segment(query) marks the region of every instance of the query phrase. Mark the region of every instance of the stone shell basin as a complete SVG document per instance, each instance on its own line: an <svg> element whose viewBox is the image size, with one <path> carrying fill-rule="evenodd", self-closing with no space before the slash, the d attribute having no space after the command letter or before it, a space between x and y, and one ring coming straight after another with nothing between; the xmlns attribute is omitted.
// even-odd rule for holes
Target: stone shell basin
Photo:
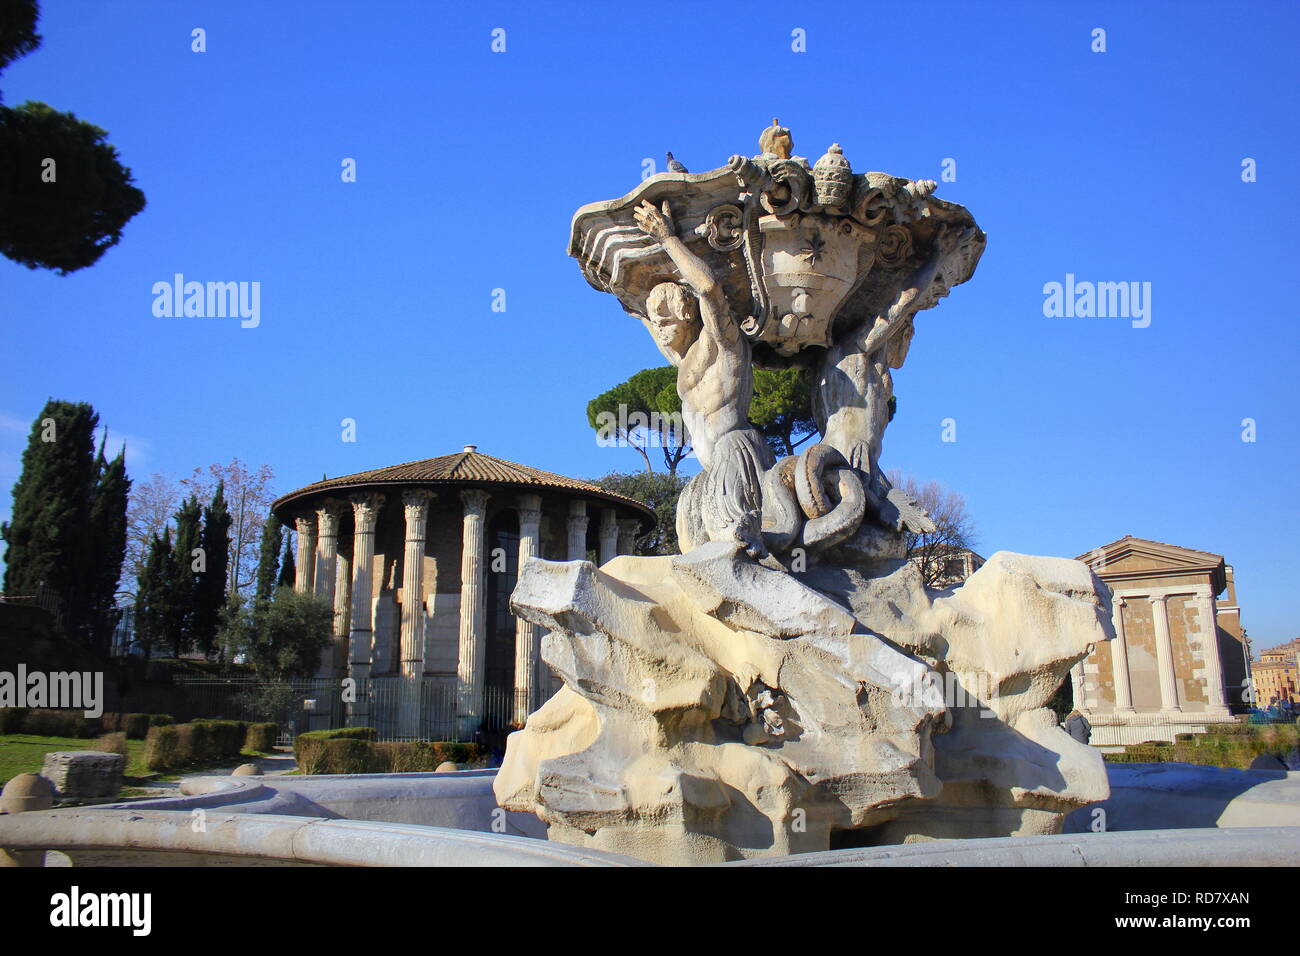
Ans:
<svg viewBox="0 0 1300 956"><path fill-rule="evenodd" d="M854 176L853 200L842 208L825 208L805 200L776 206L772 197L788 195L769 176L774 166L768 159L734 156L727 165L704 173L663 173L650 177L619 199L585 204L574 214L568 248L592 288L615 295L628 313L645 321L647 295L660 282L677 281L677 271L658 241L643 233L632 216L640 203L670 204L679 238L711 268L745 333L756 342L755 359L760 365L783 367L803 348L828 345L834 335L873 316L886 306L931 247L940 228L956 227L968 236L943 269L944 292L971 277L985 246L985 237L965 207L909 191L912 181L874 172ZM785 160L787 171L794 164L807 171L806 160Z"/></svg>

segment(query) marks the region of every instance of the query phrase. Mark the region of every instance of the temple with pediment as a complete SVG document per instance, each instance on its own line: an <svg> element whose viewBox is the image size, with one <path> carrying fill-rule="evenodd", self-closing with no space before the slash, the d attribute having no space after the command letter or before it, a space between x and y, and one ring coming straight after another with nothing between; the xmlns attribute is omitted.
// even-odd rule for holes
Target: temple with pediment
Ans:
<svg viewBox="0 0 1300 956"><path fill-rule="evenodd" d="M1172 740L1175 733L1204 731L1206 724L1230 722L1247 707L1241 693L1249 676L1249 642L1241 626L1232 569L1221 555L1128 535L1080 556L1112 590L1115 640L1100 643L1071 672L1075 705L1093 724L1092 744L1115 745L1158 739Z"/></svg>

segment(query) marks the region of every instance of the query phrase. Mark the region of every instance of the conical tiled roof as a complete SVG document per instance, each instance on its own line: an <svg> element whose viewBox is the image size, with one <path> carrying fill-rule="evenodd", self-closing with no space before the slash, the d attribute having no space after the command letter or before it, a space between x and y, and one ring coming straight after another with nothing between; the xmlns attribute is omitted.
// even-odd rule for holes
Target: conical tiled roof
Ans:
<svg viewBox="0 0 1300 956"><path fill-rule="evenodd" d="M284 520L289 516L280 510L291 511L292 504L325 492L343 492L378 486L425 486L429 485L480 486L496 486L573 492L577 495L601 499L630 508L653 523L654 513L639 501L604 489L599 486L480 453L470 444L462 452L405 463L320 481L286 494L273 503L272 510Z"/></svg>

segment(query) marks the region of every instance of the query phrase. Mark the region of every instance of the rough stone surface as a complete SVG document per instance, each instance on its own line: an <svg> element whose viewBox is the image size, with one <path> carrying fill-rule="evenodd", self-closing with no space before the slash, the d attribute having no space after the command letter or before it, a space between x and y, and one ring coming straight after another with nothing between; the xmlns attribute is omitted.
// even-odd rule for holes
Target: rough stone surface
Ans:
<svg viewBox="0 0 1300 956"><path fill-rule="evenodd" d="M678 573L682 563L669 558L618 558L599 570L587 562L528 562L511 602L516 613L547 630L541 652L566 685L512 737L494 791L506 809L536 812L550 827L549 838L667 863L700 863L825 849L843 842L890 843L955 836L995 836L1056 832L1061 814L1108 794L1100 755L1057 728L1045 702L1091 642L1107 639L1108 604L1083 563L999 553L962 589L932 600L902 568L881 579L862 578L850 597L875 609L887 595L902 603L893 617L911 624L894 635L855 620L855 630L812 630L786 640L725 622L691 591L701 578ZM879 580L884 595L864 594ZM942 693L946 679L962 694Z"/></svg>
<svg viewBox="0 0 1300 956"><path fill-rule="evenodd" d="M95 799L115 796L121 788L126 759L123 755L93 751L66 751L46 753L41 775L50 781L61 799Z"/></svg>
<svg viewBox="0 0 1300 956"><path fill-rule="evenodd" d="M231 776L259 776L263 774L261 770L255 763L246 763L237 767L232 771Z"/></svg>

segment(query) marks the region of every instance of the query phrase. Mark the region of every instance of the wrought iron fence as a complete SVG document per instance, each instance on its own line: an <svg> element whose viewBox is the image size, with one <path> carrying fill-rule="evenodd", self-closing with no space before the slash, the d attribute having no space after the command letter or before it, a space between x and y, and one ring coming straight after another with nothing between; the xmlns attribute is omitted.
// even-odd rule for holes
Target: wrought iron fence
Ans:
<svg viewBox="0 0 1300 956"><path fill-rule="evenodd" d="M462 714L455 679L387 677L372 678L352 689L333 679L295 679L271 682L254 678L204 678L178 677L173 679L184 698L184 711L193 717L222 718L276 723L280 727L279 742L287 745L300 732L362 724L376 728L379 741L423 740L468 741L504 734L510 730L515 709L515 693L512 688L486 687L477 708L466 707Z"/></svg>

